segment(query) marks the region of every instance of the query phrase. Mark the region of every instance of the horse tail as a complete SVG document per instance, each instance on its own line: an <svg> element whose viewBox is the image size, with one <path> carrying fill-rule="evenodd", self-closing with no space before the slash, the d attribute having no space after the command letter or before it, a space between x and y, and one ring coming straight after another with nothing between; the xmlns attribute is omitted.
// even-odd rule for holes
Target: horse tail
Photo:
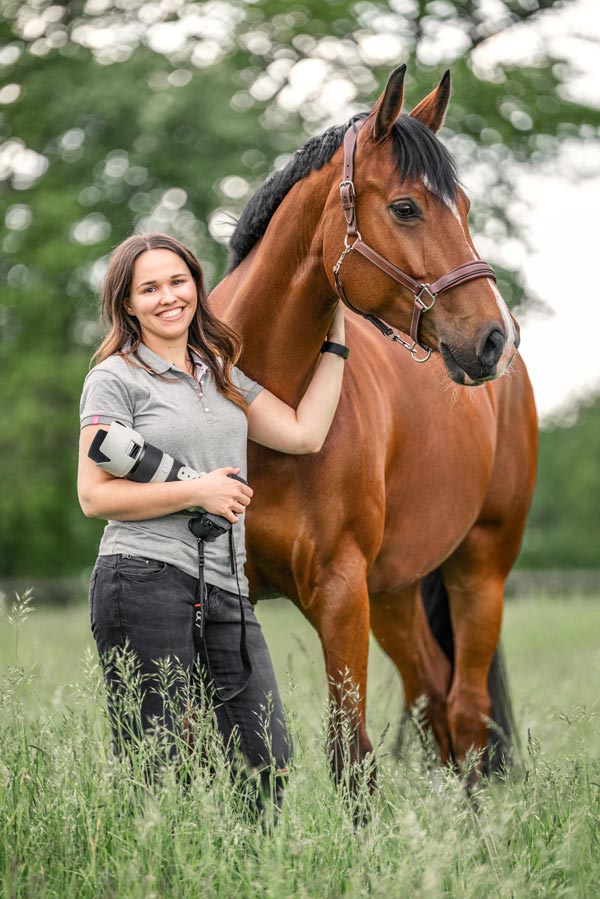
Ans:
<svg viewBox="0 0 600 899"><path fill-rule="evenodd" d="M502 646L500 642L492 659L488 679L488 686L492 707L490 733L484 766L485 772L489 774L500 774L516 763L520 755L520 743L513 710L509 684ZM440 569L436 569L425 577L421 583L421 595L430 628L436 640L452 665L454 665L454 642L448 596ZM400 727L397 749L401 751L409 718L409 715L405 708Z"/></svg>

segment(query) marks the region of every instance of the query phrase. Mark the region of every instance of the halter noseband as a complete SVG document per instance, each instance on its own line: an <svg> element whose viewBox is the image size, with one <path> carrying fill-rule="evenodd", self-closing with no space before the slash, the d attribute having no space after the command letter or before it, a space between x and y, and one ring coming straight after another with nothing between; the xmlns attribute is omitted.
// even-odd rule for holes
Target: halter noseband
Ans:
<svg viewBox="0 0 600 899"><path fill-rule="evenodd" d="M430 359L432 350L417 339L422 315L433 308L438 295L459 285L481 277L496 279L495 271L483 260L475 260L461 264L430 284L419 282L393 264L364 242L357 226L356 203L356 194L353 181L354 155L359 130L365 121L359 120L350 126L344 136L344 160L343 179L339 186L341 204L347 227L344 243L345 247L333 270L335 284L338 295L349 308L369 321L387 338L400 344L409 351L414 361L421 363ZM351 251L356 251L411 292L414 300L410 329L411 344L404 340L390 327L375 315L363 312L350 303L343 289L339 274L344 260ZM423 358L418 356L419 347L427 352Z"/></svg>

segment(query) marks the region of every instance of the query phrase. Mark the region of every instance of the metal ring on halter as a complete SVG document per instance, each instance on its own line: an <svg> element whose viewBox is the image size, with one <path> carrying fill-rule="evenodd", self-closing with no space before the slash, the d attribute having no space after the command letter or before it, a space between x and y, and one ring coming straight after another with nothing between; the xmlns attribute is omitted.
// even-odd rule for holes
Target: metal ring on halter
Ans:
<svg viewBox="0 0 600 899"><path fill-rule="evenodd" d="M431 310L435 304L437 296L437 294L433 294L430 289L430 285L426 283L427 284L423 284L418 294L415 294L415 300L421 307L424 312ZM431 303L427 306L423 301L422 296L425 291L430 295L431 299Z"/></svg>
<svg viewBox="0 0 600 899"><path fill-rule="evenodd" d="M362 237L359 231L357 230L355 235L355 239L351 245L348 242L349 235L347 233L344 237L344 245L348 251L352 249L354 245L358 240L362 241Z"/></svg>
<svg viewBox="0 0 600 899"><path fill-rule="evenodd" d="M396 332L384 335L394 342L396 342L408 350L414 362L421 364L427 361L432 354L432 349L427 347L426 351L427 355L423 358L418 359L417 354L419 349L426 349L415 341L409 343L399 336Z"/></svg>
<svg viewBox="0 0 600 899"><path fill-rule="evenodd" d="M416 363L420 364L424 363L428 361L432 354L432 349L427 347L426 351L426 355L422 358L418 358L417 355L418 350L421 349L425 350L425 348L423 347L415 341L415 342L409 351L412 358Z"/></svg>

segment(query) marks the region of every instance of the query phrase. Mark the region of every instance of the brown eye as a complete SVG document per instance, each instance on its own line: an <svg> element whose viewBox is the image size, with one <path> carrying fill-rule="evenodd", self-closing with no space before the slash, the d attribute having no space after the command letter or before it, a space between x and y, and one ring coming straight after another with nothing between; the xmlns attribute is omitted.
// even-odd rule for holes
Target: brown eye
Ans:
<svg viewBox="0 0 600 899"><path fill-rule="evenodd" d="M392 204L390 208L394 216L401 221L406 221L414 219L418 217L419 213L412 201L405 200Z"/></svg>

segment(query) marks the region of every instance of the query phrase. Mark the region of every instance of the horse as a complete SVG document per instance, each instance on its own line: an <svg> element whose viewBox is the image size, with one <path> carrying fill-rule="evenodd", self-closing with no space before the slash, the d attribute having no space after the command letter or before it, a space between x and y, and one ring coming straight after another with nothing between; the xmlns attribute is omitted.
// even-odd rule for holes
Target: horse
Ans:
<svg viewBox="0 0 600 899"><path fill-rule="evenodd" d="M531 386L518 349L520 329L496 286L494 270L478 258L467 226L468 201L449 153L437 137L450 98L450 73L409 113L402 113L406 65L394 70L372 110L308 140L282 169L274 172L246 205L230 239L230 266L210 296L211 307L243 337L240 368L289 404L297 406L317 364L337 303L343 299L349 352L339 406L326 441L319 453L291 456L249 442L248 469L255 496L247 514L247 568L252 602L276 595L290 598L315 628L321 641L329 687L331 759L335 774L373 758L366 725L366 682L370 630L400 672L407 709L425 696L425 721L435 737L441 763L459 766L475 757L471 776L478 779L489 744L509 745L510 734L493 735L510 727L510 700L498 654L505 581L518 555L536 476L537 421ZM345 732L336 724L341 714L349 725Z"/></svg>

